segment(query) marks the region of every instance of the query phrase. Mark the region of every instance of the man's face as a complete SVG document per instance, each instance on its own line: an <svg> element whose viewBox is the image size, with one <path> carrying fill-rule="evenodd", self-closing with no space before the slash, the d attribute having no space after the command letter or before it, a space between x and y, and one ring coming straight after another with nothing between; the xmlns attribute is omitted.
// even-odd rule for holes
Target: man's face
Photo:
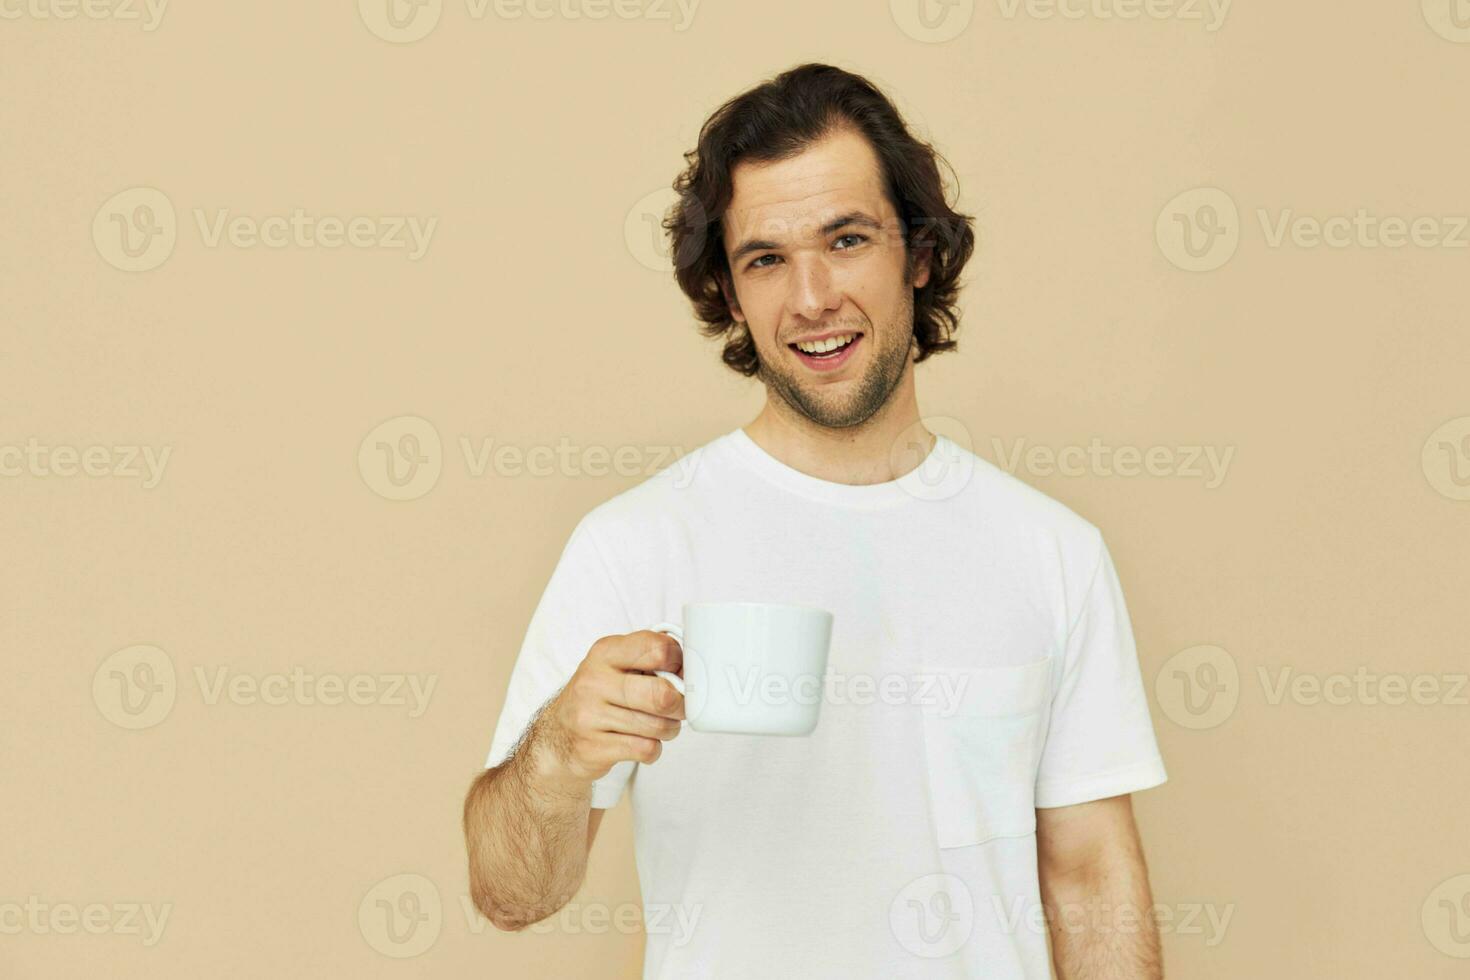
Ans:
<svg viewBox="0 0 1470 980"><path fill-rule="evenodd" d="M909 368L913 329L913 290L928 282L928 266L921 262L914 280L906 279L906 251L899 217L884 193L879 159L864 137L846 128L819 141L791 159L772 163L740 162L732 171L733 195L724 220L724 245L730 260L733 291L725 291L734 318L745 322L758 352L761 381L801 415L825 427L843 428L863 423L884 405ZM826 352L820 348L851 337L844 347ZM818 343L814 353L801 350L813 341Z"/></svg>

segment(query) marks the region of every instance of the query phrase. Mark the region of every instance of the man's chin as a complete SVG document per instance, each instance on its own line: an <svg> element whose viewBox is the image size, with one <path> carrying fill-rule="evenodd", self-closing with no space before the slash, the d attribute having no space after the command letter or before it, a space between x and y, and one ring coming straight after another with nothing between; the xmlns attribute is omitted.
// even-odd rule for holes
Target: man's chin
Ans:
<svg viewBox="0 0 1470 980"><path fill-rule="evenodd" d="M820 380L783 373L777 375L762 365L760 379L770 392L774 392L800 415L821 426L834 429L849 428L865 422L882 407L883 398L876 404L870 404L869 392L877 385L865 376L846 374L842 379Z"/></svg>
<svg viewBox="0 0 1470 980"><path fill-rule="evenodd" d="M788 399L800 413L810 420L827 428L840 429L853 427L866 421L876 412L876 407L871 409L846 398L834 401L818 397L798 399L794 402Z"/></svg>

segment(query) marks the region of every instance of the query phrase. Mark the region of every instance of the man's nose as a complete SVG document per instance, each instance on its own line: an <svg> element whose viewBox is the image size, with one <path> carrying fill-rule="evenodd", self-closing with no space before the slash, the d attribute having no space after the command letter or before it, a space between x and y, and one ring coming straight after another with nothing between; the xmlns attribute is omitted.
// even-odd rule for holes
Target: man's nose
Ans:
<svg viewBox="0 0 1470 980"><path fill-rule="evenodd" d="M789 300L792 311L809 320L820 320L825 312L838 309L841 304L840 292L834 287L834 275L823 257L803 256L794 260L794 274L791 281L791 295Z"/></svg>

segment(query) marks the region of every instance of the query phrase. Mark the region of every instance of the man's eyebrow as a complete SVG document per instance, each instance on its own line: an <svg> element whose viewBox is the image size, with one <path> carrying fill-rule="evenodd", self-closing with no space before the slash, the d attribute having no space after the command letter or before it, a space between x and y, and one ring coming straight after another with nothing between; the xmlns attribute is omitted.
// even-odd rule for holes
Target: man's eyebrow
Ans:
<svg viewBox="0 0 1470 980"><path fill-rule="evenodd" d="M824 224L819 231L821 235L826 236L847 225L855 225L882 231L882 223L863 211L857 210L841 215ZM733 265L746 255L753 252L776 249L780 247L778 243L763 239L751 239L741 243L731 252L730 263Z"/></svg>

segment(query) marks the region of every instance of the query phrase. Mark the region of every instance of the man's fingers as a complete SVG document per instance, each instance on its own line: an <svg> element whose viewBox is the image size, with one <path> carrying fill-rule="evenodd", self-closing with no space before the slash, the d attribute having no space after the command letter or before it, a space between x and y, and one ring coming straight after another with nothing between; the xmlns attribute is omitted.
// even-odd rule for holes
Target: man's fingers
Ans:
<svg viewBox="0 0 1470 980"><path fill-rule="evenodd" d="M612 736L619 744L616 754L617 759L630 759L646 764L654 762L660 757L663 743L659 740L640 736L624 734L617 734Z"/></svg>
<svg viewBox="0 0 1470 980"><path fill-rule="evenodd" d="M665 741L672 739L680 733L681 725L679 721L671 718L610 704L607 708L609 714L607 730L616 733L628 734Z"/></svg>
<svg viewBox="0 0 1470 980"><path fill-rule="evenodd" d="M683 719L685 706L683 697L669 681L656 675L627 672L620 675L621 683L609 701L613 705L670 719Z"/></svg>
<svg viewBox="0 0 1470 980"><path fill-rule="evenodd" d="M678 642L669 634L648 630L642 630L633 633L602 638L594 647L600 651L604 663L621 670L637 670L641 671L664 670L678 673L682 666L682 650Z"/></svg>

